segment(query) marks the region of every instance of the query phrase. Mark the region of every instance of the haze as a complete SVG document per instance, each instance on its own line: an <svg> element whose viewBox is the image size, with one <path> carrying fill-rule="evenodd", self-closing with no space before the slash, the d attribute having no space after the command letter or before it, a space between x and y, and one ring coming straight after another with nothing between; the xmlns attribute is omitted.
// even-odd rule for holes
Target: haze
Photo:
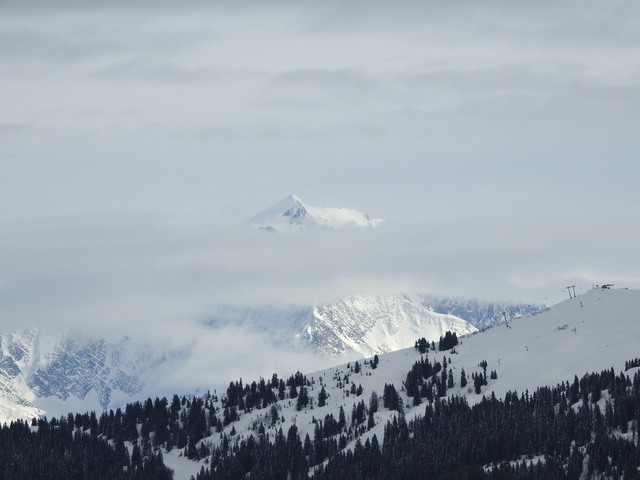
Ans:
<svg viewBox="0 0 640 480"><path fill-rule="evenodd" d="M583 290L598 282L640 289L639 231L640 5L632 2L431 2L288 2L96 2L0 1L0 319L4 328L37 324L149 330L174 332L176 324L203 316L215 304L306 303L353 293L415 292L552 303L565 298L567 284ZM312 205L353 208L392 221L382 230L299 236L269 236L239 227L246 219L293 192Z"/></svg>

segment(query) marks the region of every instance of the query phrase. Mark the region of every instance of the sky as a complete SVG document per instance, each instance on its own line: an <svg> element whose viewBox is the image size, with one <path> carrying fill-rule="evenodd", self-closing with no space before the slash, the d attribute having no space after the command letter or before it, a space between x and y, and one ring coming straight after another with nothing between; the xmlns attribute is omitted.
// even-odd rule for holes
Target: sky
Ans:
<svg viewBox="0 0 640 480"><path fill-rule="evenodd" d="M169 326L204 315L216 304L306 303L349 294L415 292L553 304L565 298L567 284L583 291L600 282L640 289L640 162L640 4L626 1L452 2L414 1L162 1L0 1L0 321L5 329L28 325L117 326L116 330ZM270 238L242 228L241 223L291 193L312 205L353 208L390 221L390 227L374 231Z"/></svg>

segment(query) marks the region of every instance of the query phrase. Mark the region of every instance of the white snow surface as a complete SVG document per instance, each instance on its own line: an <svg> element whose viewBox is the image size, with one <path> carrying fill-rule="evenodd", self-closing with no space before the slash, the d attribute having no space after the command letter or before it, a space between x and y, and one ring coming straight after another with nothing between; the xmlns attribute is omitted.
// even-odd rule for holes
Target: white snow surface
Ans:
<svg viewBox="0 0 640 480"><path fill-rule="evenodd" d="M476 332L476 328L466 321L454 316L436 313L405 296L391 295L362 295L343 298L336 302L317 305L313 309L311 318L303 319L308 323L299 328L299 339L310 344L319 343L323 352L331 354L343 354L353 351L365 356L389 352L414 345L416 339L424 337L431 341L436 341L448 331L455 332L458 336Z"/></svg>
<svg viewBox="0 0 640 480"><path fill-rule="evenodd" d="M463 395L471 405L492 393L501 398L509 391L523 393L545 385L553 386L588 373L613 368L618 372L624 371L624 362L640 356L638 341L640 337L640 290L605 290L595 289L542 311L503 323L479 333L474 333L461 338L454 351L438 352L430 351L425 355L433 363L447 357L455 379L455 387L448 390L447 395ZM296 424L301 440L308 434L313 439L314 419L322 420L326 414L332 414L337 420L340 407L344 409L349 424L353 406L363 400L368 407L372 392L376 392L380 399L380 410L375 414L376 426L359 438L362 443L375 434L381 444L385 423L397 413L382 407L382 396L385 384L394 384L403 399L407 420L423 413L425 404L412 408L412 400L406 396L402 385L411 366L422 357L414 347L380 355L377 369L372 369L369 361L359 360L363 367L359 373L353 373L354 361L306 375L312 384L307 390L314 406L296 412L296 399L279 401L276 405L281 419L274 425L269 425L269 407L241 414L240 419L224 429L228 437L233 426L239 439L255 434L261 421L272 439L281 427L285 435L292 424ZM463 389L459 388L460 374L463 367L469 380L473 372L482 372L479 363L485 359L488 364L487 372L497 371L497 380L489 379L481 394L474 394L472 381ZM192 471L181 463L180 472L176 471L176 480L186 480L198 471L202 464L194 462ZM323 384L329 396L325 407L317 407L317 396ZM363 394L359 396L348 393L352 383L363 388ZM215 433L203 440L214 445L220 441L220 435ZM341 389L337 382L344 379L346 374L348 381ZM280 372L283 379L289 372ZM346 448L355 446L353 440ZM225 392L218 392L219 397Z"/></svg>
<svg viewBox="0 0 640 480"><path fill-rule="evenodd" d="M272 231L285 232L289 231L328 230L343 228L348 226L359 227L375 227L385 222L384 221L358 211L344 208L320 207L308 205L295 195L290 195L250 219L248 224L256 228Z"/></svg>

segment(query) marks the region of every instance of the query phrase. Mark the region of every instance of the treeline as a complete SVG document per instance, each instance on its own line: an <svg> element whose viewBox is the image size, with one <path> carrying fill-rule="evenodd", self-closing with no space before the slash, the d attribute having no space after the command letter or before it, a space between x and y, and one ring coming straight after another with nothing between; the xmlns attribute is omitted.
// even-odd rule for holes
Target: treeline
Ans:
<svg viewBox="0 0 640 480"><path fill-rule="evenodd" d="M287 397L293 399L298 397L310 383L305 376L299 371L292 375L285 381L281 379L274 373L270 381L265 381L262 377L258 382L254 382L244 385L241 379L235 382L230 382L226 392L226 397L223 398L223 406L229 408L237 408L244 411L249 411L255 408L265 408L279 400L283 400Z"/></svg>
<svg viewBox="0 0 640 480"><path fill-rule="evenodd" d="M31 425L20 421L13 422L0 428L0 478L7 480L39 479L56 480L93 479L98 480L144 480L148 479L169 480L173 478L171 470L164 466L161 452L145 455L131 455L123 442L112 443L97 434L97 429L85 430L64 418L48 421L44 419L36 421Z"/></svg>

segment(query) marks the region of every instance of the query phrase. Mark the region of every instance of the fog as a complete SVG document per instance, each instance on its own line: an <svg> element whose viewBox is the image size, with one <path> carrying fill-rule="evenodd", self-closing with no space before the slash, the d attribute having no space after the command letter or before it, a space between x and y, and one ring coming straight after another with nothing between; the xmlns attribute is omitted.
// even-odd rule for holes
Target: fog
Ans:
<svg viewBox="0 0 640 480"><path fill-rule="evenodd" d="M638 227L623 215L593 215L588 217L556 218L552 216L504 219L433 227L389 223L378 229L302 232L275 234L244 226L232 227L219 225L171 226L152 219L130 218L103 223L104 217L68 219L34 224L13 224L3 230L1 238L0 313L6 328L39 324L143 331L150 336L164 327L205 318L218 305L258 306L271 304L302 305L335 300L345 295L420 293L530 302L563 299L562 290L571 283L589 289L593 284L612 283L631 288L638 288L638 261L634 253L639 237Z"/></svg>
<svg viewBox="0 0 640 480"><path fill-rule="evenodd" d="M413 2L235 2L9 1L0 1L0 322L3 330L35 325L131 335L176 346L195 345L193 362L210 355L222 375L236 375L235 368L267 367L287 354L273 351L259 358L249 332L227 331L222 342L198 324L218 305L308 304L360 293L426 293L553 304L567 297L566 286L576 284L578 292L600 283L639 289L638 261L640 88L640 5L629 2ZM250 217L291 192L313 205L354 208L391 222L376 231L317 232L311 235L269 235L238 226Z"/></svg>

